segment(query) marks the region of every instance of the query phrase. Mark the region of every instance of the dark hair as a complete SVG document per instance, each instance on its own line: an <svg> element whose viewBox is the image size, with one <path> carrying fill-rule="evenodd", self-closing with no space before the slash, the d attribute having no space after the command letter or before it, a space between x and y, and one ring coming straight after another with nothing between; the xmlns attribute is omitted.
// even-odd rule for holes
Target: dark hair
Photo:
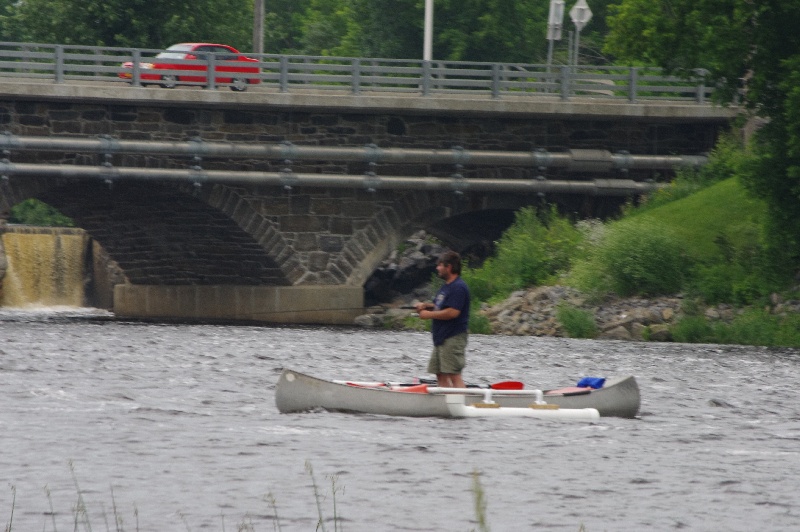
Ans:
<svg viewBox="0 0 800 532"><path fill-rule="evenodd" d="M461 274L461 257L457 252L453 251L447 251L442 254L439 258L438 263L452 266L451 267L451 271L455 274Z"/></svg>

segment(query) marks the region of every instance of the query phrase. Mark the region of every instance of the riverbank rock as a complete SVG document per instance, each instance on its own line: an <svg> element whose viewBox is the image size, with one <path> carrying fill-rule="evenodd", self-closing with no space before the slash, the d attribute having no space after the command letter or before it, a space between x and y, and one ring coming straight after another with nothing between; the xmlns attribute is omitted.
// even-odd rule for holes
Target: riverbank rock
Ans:
<svg viewBox="0 0 800 532"><path fill-rule="evenodd" d="M494 305L484 305L480 312L488 319L494 334L523 336L542 336L565 337L570 335L557 317L559 305L568 305L584 312L594 320L598 339L630 341L650 341L665 342L672 341L670 328L684 316L682 296L649 298L635 297L626 298L610 296L600 302L588 300L585 295L572 288L560 286L545 286L514 292L506 300ZM429 301L433 290L428 286L416 290L413 294L408 294L389 304L372 306L368 313L356 320L357 324L366 327L405 329L421 326L421 322L407 319L413 315L413 311L401 307L412 305L415 301ZM729 323L746 310L725 304L721 304L704 310L704 317L709 320ZM771 300L767 311L780 316L800 312L800 301L784 301L776 294Z"/></svg>
<svg viewBox="0 0 800 532"><path fill-rule="evenodd" d="M391 253L375 270L365 284L365 300L367 305L372 305L391 302L400 299L409 299L405 296L413 293L417 287L427 284L435 272L438 257L447 249L434 239L430 238L426 232L419 231L403 242L399 248Z"/></svg>
<svg viewBox="0 0 800 532"><path fill-rule="evenodd" d="M566 329L557 316L559 308L563 305L581 310L593 318L597 331L597 339L640 340L651 338L652 331L657 330L660 339L669 341L668 327L681 313L682 298L678 297L666 297L650 299L636 297L632 298L609 297L601 302L589 302L585 295L572 288L560 286L533 287L516 293L501 303L483 308L481 313L488 318L495 334L568 337Z"/></svg>

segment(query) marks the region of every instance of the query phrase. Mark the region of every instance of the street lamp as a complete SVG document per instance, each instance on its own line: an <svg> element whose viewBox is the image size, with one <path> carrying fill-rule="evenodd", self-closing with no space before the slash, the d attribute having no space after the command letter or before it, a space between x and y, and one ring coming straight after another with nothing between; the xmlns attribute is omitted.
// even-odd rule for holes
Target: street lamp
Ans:
<svg viewBox="0 0 800 532"><path fill-rule="evenodd" d="M433 23L433 0L425 0L424 27L424 34L423 57L423 61L432 61L432 45Z"/></svg>

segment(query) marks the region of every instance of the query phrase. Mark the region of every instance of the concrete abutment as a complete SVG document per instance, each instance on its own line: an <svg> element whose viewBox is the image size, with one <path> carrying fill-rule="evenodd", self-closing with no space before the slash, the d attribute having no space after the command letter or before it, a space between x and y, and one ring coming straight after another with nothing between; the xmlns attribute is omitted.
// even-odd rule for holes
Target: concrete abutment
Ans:
<svg viewBox="0 0 800 532"><path fill-rule="evenodd" d="M114 293L114 313L118 318L210 321L345 325L351 325L357 315L363 314L363 288L359 286L243 286L222 285L210 286L192 286L128 285L116 285Z"/></svg>

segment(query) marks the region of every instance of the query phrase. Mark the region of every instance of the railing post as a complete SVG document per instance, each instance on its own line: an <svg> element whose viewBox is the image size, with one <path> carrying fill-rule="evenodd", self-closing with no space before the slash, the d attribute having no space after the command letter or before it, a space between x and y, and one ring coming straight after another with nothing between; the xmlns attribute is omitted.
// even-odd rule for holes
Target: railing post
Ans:
<svg viewBox="0 0 800 532"><path fill-rule="evenodd" d="M639 70L638 67L631 67L629 71L628 90L628 98L629 102L633 103L637 100L638 82L638 74Z"/></svg>
<svg viewBox="0 0 800 532"><path fill-rule="evenodd" d="M360 59L354 58L351 63L352 67L352 72L351 77L352 81L351 85L352 89L352 93L357 95L360 94L360 75L361 71L360 64Z"/></svg>
<svg viewBox="0 0 800 532"><path fill-rule="evenodd" d="M572 69L569 65L564 65L560 67L560 73L561 77L560 84L561 100L567 100L570 98L571 84L571 80L570 78Z"/></svg>
<svg viewBox="0 0 800 532"><path fill-rule="evenodd" d="M492 64L492 76L491 93L493 99L498 99L500 95L500 65L496 64Z"/></svg>
<svg viewBox="0 0 800 532"><path fill-rule="evenodd" d="M133 87L141 87L141 51L138 49L134 49L132 56L132 78L131 82Z"/></svg>
<svg viewBox="0 0 800 532"><path fill-rule="evenodd" d="M279 92L283 93L288 91L288 56L281 56L280 61L279 86Z"/></svg>
<svg viewBox="0 0 800 532"><path fill-rule="evenodd" d="M422 77L421 81L422 95L427 97L430 93L431 81L431 61L425 59L422 63Z"/></svg>
<svg viewBox="0 0 800 532"><path fill-rule="evenodd" d="M696 98L696 103L700 104L704 104L706 102L705 69L698 69L696 72L700 79L697 87Z"/></svg>
<svg viewBox="0 0 800 532"><path fill-rule="evenodd" d="M209 53L207 57L207 79L206 88L210 90L216 90L216 76L215 53Z"/></svg>
<svg viewBox="0 0 800 532"><path fill-rule="evenodd" d="M54 74L55 78L55 83L63 83L65 79L64 64L64 49L63 45L56 45L54 50L55 54L55 64L54 66L55 70Z"/></svg>

